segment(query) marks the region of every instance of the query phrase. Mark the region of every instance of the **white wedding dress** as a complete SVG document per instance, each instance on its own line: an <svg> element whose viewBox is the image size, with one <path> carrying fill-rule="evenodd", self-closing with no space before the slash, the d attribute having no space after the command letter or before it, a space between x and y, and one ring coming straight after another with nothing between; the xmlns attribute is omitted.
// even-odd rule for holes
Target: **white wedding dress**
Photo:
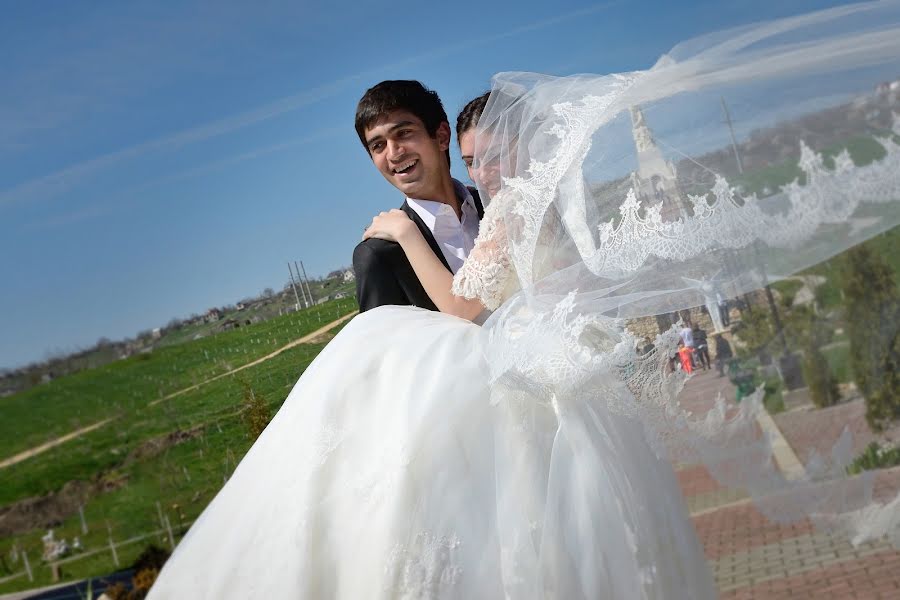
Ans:
<svg viewBox="0 0 900 600"><path fill-rule="evenodd" d="M505 413L491 404L481 327L454 317L410 307L382 307L356 316L326 347L299 380L282 407L223 488L180 543L153 588L150 598L306 598L311 599L448 598L712 598L716 594L671 468L652 454L637 423L607 412L599 401L592 411L558 423L551 410L536 411L518 440L497 439ZM531 514L531 531L512 548L503 529L513 510ZM513 456L517 464L500 463L498 445L523 441ZM524 465L532 477L510 476ZM548 495L567 504L545 504Z"/></svg>

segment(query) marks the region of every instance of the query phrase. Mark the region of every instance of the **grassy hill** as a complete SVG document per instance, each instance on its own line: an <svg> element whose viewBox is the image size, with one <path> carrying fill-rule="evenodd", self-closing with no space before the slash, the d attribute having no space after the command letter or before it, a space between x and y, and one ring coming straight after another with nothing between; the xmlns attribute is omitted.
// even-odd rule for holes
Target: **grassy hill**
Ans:
<svg viewBox="0 0 900 600"><path fill-rule="evenodd" d="M160 528L160 509L168 517L177 533L201 512L252 443L241 417L246 389L263 398L273 415L296 381L328 340L298 345L262 363L177 396L155 403L162 397L248 363L357 309L354 298L345 298L213 336L169 346L57 380L0 400L0 460L69 432L106 419L112 420L95 430L0 471L0 557L0 577L22 570L22 561L12 562L13 548L27 551L36 579L33 584L23 577L0 585L0 593L51 582L50 568L41 565L42 535L52 526L58 538L80 537L86 552L107 547L109 532L117 542ZM103 574L116 570L110 551L64 565L64 578ZM120 564L127 564L151 541L163 545L165 538L138 542L119 550ZM90 532L82 534L78 506L82 504Z"/></svg>

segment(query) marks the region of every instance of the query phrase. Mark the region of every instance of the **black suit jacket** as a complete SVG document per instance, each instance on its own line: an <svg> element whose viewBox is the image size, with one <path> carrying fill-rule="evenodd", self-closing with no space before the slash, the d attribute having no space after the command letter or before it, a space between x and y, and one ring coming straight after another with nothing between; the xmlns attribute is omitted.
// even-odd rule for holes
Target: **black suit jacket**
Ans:
<svg viewBox="0 0 900 600"><path fill-rule="evenodd" d="M418 279L402 248L398 243L374 238L370 238L359 243L353 251L353 267L356 278L357 298L361 312L383 305L410 305L437 311L437 308L427 294ZM449 272L450 268L432 233L412 207L404 202L401 208L419 228L434 253ZM469 188L477 210L479 221L483 216L483 207L476 189Z"/></svg>

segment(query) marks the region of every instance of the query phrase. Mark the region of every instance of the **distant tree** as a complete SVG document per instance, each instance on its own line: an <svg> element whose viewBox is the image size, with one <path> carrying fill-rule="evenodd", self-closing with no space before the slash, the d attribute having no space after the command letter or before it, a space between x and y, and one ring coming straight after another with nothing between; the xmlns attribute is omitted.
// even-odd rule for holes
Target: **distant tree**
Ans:
<svg viewBox="0 0 900 600"><path fill-rule="evenodd" d="M866 419L874 430L881 430L890 421L900 416L900 297L892 269L881 257L862 244L847 253L842 278L842 286L846 309L847 330L850 341L850 363L857 386L866 399Z"/></svg>
<svg viewBox="0 0 900 600"><path fill-rule="evenodd" d="M756 354L764 351L769 343L774 339L776 331L773 323L768 311L759 310L755 310L750 314L744 316L741 321L734 327L735 334L742 343L746 345L746 350L740 353Z"/></svg>
<svg viewBox="0 0 900 600"><path fill-rule="evenodd" d="M263 290L262 294L264 298L272 298L275 294L274 290L270 287L268 287Z"/></svg>

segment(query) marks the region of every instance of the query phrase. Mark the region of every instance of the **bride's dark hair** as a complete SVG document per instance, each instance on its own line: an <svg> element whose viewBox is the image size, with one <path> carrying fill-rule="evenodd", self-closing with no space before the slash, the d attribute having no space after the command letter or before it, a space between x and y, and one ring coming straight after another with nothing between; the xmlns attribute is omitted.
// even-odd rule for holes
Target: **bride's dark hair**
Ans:
<svg viewBox="0 0 900 600"><path fill-rule="evenodd" d="M486 106L490 93L489 91L468 102L459 114L457 118L456 126L457 140L459 136L476 125Z"/></svg>

